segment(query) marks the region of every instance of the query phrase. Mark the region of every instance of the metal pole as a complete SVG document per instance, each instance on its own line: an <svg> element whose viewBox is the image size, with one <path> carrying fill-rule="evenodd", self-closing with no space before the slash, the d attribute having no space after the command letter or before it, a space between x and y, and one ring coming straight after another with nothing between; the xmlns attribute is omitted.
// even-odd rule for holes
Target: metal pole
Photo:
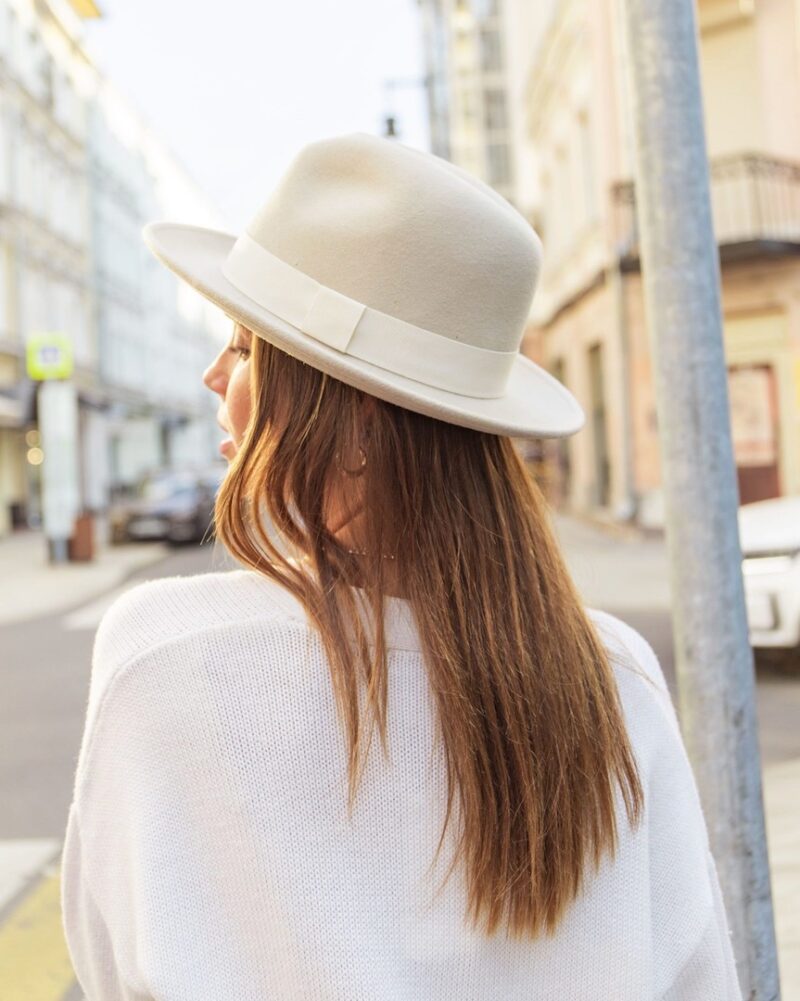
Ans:
<svg viewBox="0 0 800 1001"><path fill-rule="evenodd" d="M754 668L746 615L737 520L738 494L731 437L720 300L720 272L712 221L699 72L694 0L622 0L628 55L627 61L635 131L635 174L646 313L654 361L671 572L676 661L682 731L699 788L730 923L743 997L749 1001L776 1001L780 995L765 829L754 691Z"/></svg>

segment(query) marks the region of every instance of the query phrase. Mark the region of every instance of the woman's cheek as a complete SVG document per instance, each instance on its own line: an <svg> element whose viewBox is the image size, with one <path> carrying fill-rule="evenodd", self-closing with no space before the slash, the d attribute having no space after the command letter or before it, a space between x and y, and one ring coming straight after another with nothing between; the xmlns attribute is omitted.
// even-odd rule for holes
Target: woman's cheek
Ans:
<svg viewBox="0 0 800 1001"><path fill-rule="evenodd" d="M226 408L234 441L238 444L242 438L250 416L250 373L249 364L241 363L236 368L230 380L226 397Z"/></svg>

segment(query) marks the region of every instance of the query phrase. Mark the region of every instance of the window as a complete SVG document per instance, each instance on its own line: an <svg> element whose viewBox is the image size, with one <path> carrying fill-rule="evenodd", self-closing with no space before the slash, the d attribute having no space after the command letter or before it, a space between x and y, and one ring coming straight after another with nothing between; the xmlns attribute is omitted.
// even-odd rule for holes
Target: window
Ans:
<svg viewBox="0 0 800 1001"><path fill-rule="evenodd" d="M593 443L594 477L594 501L597 506L606 507L610 501L610 461L608 447L603 348L599 343L590 347L588 357L590 392L590 417Z"/></svg>
<svg viewBox="0 0 800 1001"><path fill-rule="evenodd" d="M503 89L492 89L484 92L484 128L489 131L502 131L508 128L506 96Z"/></svg>
<svg viewBox="0 0 800 1001"><path fill-rule="evenodd" d="M480 52L481 68L483 72L501 72L503 65L501 40L499 31L495 29L481 29L480 34Z"/></svg>
<svg viewBox="0 0 800 1001"><path fill-rule="evenodd" d="M12 13L4 0L0 0L0 57L8 58L11 54L12 42Z"/></svg>
<svg viewBox="0 0 800 1001"><path fill-rule="evenodd" d="M461 95L461 115L463 122L470 125L476 122L477 114L475 92L471 90L464 90Z"/></svg>
<svg viewBox="0 0 800 1001"><path fill-rule="evenodd" d="M569 499L572 488L571 448L571 439L561 437L550 442L551 454L554 461L552 492L553 499L561 503ZM563 385L568 386L568 374L564 357L556 357L551 364L551 374Z"/></svg>
<svg viewBox="0 0 800 1001"><path fill-rule="evenodd" d="M39 61L38 74L39 72L38 87L40 99L45 108L50 109L53 107L54 88L53 73L53 61L49 53L43 50L40 56Z"/></svg>
<svg viewBox="0 0 800 1001"><path fill-rule="evenodd" d="M9 305L9 286L8 282L9 276L9 257L8 246L4 241L0 241L0 337L6 337L10 328Z"/></svg>
<svg viewBox="0 0 800 1001"><path fill-rule="evenodd" d="M10 194L11 158L8 153L10 142L10 131L4 95L0 94L0 202L8 200Z"/></svg>
<svg viewBox="0 0 800 1001"><path fill-rule="evenodd" d="M592 139L590 125L586 112L581 112L578 119L579 143L579 153L581 164L585 217L588 221L594 219L597 207L595 193L594 159Z"/></svg>
<svg viewBox="0 0 800 1001"><path fill-rule="evenodd" d="M499 15L498 4L497 0L473 0L473 5L476 17L482 20L485 20L491 17L495 17Z"/></svg>
<svg viewBox="0 0 800 1001"><path fill-rule="evenodd" d="M20 324L26 339L32 334L48 329L50 311L49 304L49 288L42 275L36 268L20 264Z"/></svg>
<svg viewBox="0 0 800 1001"><path fill-rule="evenodd" d="M466 72L471 71L474 67L474 54L473 37L471 31L459 31L455 37L455 44L454 49L456 69L460 72Z"/></svg>
<svg viewBox="0 0 800 1001"><path fill-rule="evenodd" d="M554 171L554 212L556 229L551 238L555 244L559 252L567 245L574 232L574 195L570 181L571 177L570 166L567 150L563 145L557 150Z"/></svg>
<svg viewBox="0 0 800 1001"><path fill-rule="evenodd" d="M511 179L511 166L508 144L491 144L487 146L488 178L490 185L501 185L509 183Z"/></svg>

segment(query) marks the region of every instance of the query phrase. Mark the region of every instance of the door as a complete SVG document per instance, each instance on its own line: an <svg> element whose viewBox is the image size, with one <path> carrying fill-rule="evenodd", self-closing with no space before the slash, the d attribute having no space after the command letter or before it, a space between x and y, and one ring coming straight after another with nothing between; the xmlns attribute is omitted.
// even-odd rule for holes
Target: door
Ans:
<svg viewBox="0 0 800 1001"><path fill-rule="evenodd" d="M731 365L728 370L731 428L739 489L740 503L745 504L781 495L779 468L779 418L776 381L774 368L771 364Z"/></svg>
<svg viewBox="0 0 800 1001"><path fill-rule="evenodd" d="M594 488L596 506L607 507L609 503L610 487L610 464L608 446L607 421L605 396L602 345L598 343L591 347L589 351L590 398L591 404L591 423L594 459Z"/></svg>

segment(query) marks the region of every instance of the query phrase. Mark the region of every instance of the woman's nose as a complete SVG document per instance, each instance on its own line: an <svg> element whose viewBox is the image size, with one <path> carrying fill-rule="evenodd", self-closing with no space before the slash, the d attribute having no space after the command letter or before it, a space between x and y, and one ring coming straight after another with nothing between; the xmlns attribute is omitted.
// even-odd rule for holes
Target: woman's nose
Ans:
<svg viewBox="0 0 800 1001"><path fill-rule="evenodd" d="M219 363L218 357L203 373L203 382L209 389L224 397L226 391L228 378L227 373Z"/></svg>

